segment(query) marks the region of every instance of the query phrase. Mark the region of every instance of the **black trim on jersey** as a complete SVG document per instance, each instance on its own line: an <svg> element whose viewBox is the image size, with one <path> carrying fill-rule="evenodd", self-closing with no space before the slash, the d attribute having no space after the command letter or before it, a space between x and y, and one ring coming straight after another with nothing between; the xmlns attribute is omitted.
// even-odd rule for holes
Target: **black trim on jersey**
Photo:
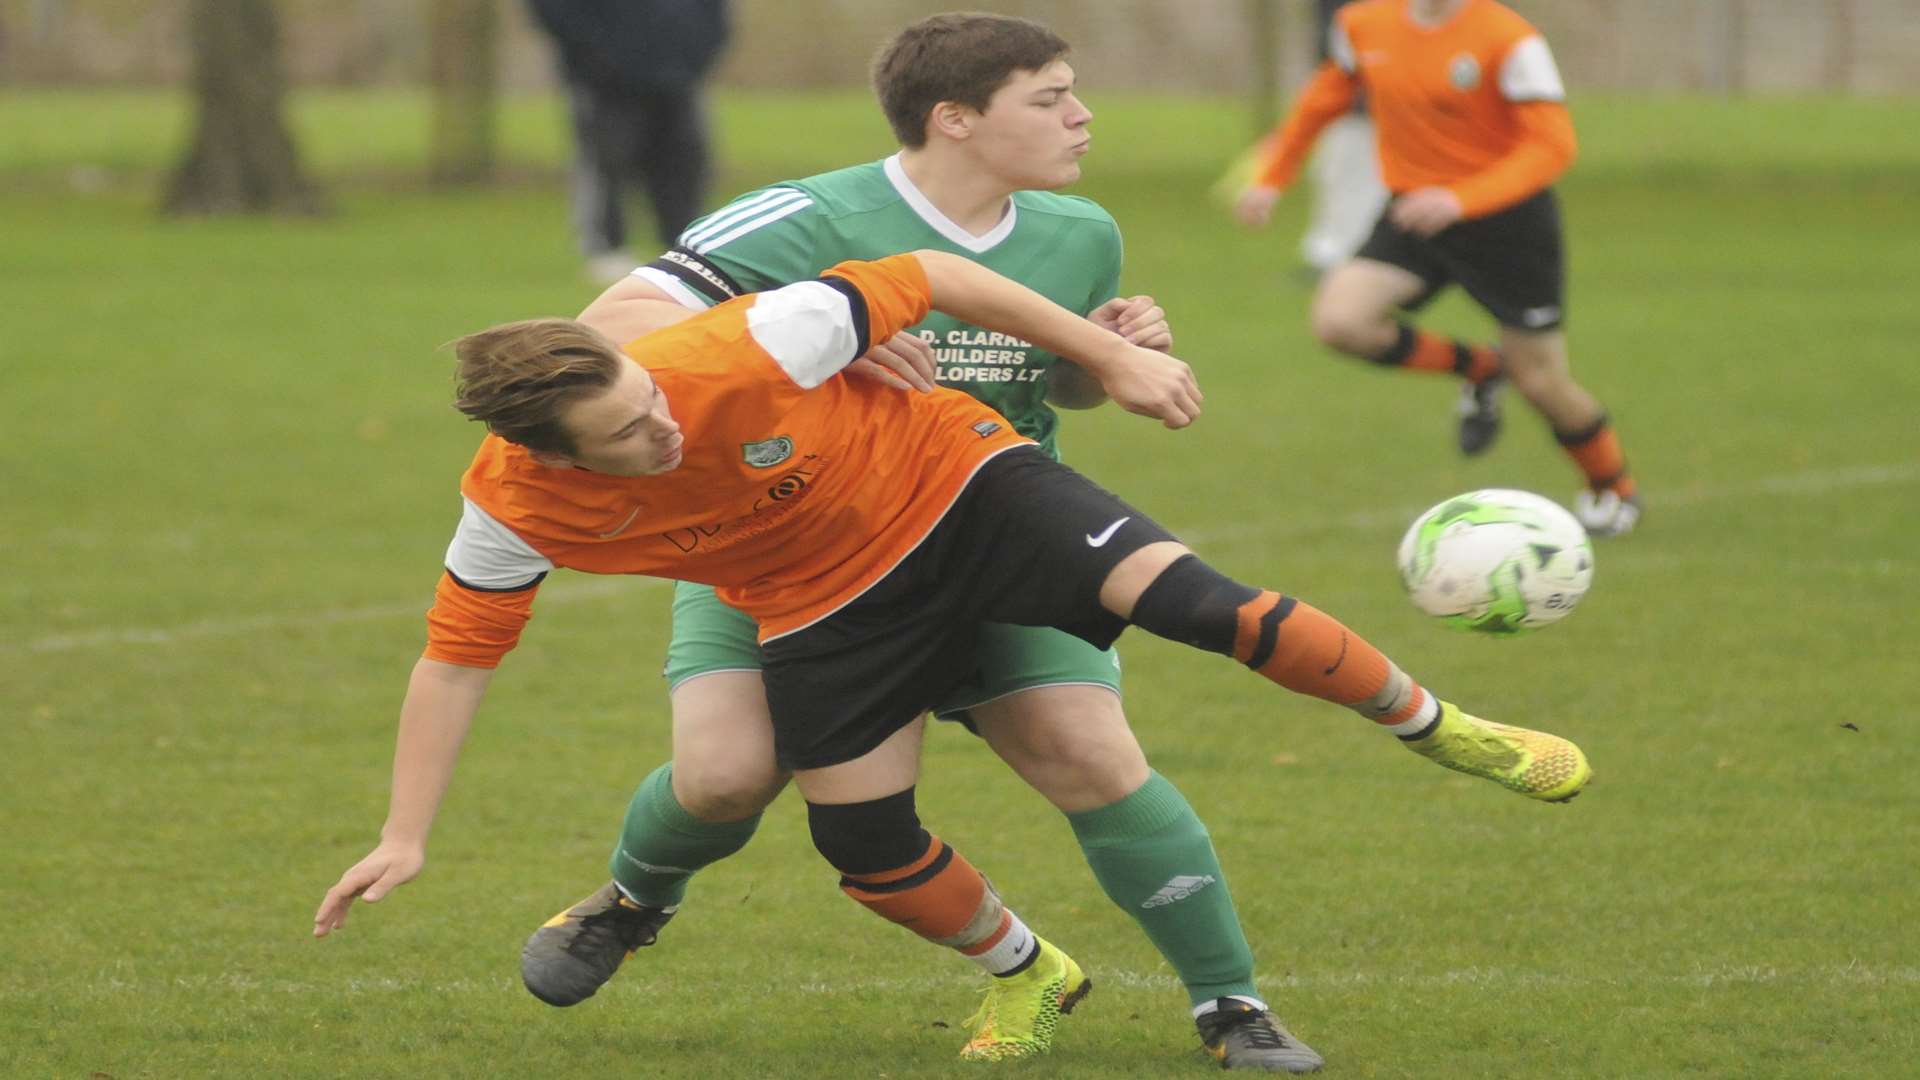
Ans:
<svg viewBox="0 0 1920 1080"><path fill-rule="evenodd" d="M687 247L675 246L645 265L649 268L671 275L715 304L734 298L747 291L722 270Z"/></svg>
<svg viewBox="0 0 1920 1080"><path fill-rule="evenodd" d="M848 359L849 363L867 353L871 346L870 340L871 328L867 299L857 286L851 280L835 275L824 275L817 280L846 296L850 305L857 341L853 356Z"/></svg>
<svg viewBox="0 0 1920 1080"><path fill-rule="evenodd" d="M488 593L512 593L530 590L539 585L547 575L547 572L541 572L528 582L521 585L497 588L480 586L463 580L449 568L445 568L445 572L456 584L470 591Z"/></svg>
<svg viewBox="0 0 1920 1080"><path fill-rule="evenodd" d="M912 874L894 881L877 883L860 880L843 875L841 885L843 889L850 888L873 894L889 894L903 892L922 885L948 867L955 855L954 849L942 842L940 852L927 866Z"/></svg>

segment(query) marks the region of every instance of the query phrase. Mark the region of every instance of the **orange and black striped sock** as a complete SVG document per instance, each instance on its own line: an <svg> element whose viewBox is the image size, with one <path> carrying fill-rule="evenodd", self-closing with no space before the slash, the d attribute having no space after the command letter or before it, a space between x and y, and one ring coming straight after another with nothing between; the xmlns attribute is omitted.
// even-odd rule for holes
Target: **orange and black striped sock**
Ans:
<svg viewBox="0 0 1920 1080"><path fill-rule="evenodd" d="M848 895L882 917L903 926L931 942L953 948L992 974L1005 977L1027 969L1037 954L1033 932L1003 903L982 875L953 848L928 833L928 850L905 866L874 873L843 873L840 886Z"/></svg>
<svg viewBox="0 0 1920 1080"><path fill-rule="evenodd" d="M1499 372L1501 365L1498 351L1486 345L1478 345L1415 328L1405 323L1399 323L1397 340L1385 352L1373 358L1375 363L1437 373L1451 373L1476 384Z"/></svg>
<svg viewBox="0 0 1920 1080"><path fill-rule="evenodd" d="M1263 591L1237 609L1238 627L1234 648L1234 658L1283 687L1349 707L1404 738L1417 737L1438 718L1438 701L1363 638L1313 606L1269 591Z"/></svg>
<svg viewBox="0 0 1920 1080"><path fill-rule="evenodd" d="M1635 493L1636 487L1618 438L1608 416L1604 414L1588 426L1569 432L1555 431L1556 439L1583 474L1589 487L1596 492L1610 490L1626 500Z"/></svg>

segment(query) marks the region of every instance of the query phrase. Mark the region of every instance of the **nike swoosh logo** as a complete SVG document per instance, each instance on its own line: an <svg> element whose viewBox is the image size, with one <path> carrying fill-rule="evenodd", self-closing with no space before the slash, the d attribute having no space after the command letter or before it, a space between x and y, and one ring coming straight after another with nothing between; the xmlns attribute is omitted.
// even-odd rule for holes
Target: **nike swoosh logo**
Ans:
<svg viewBox="0 0 1920 1080"><path fill-rule="evenodd" d="M1104 546L1117 531L1120 527L1130 520L1130 516L1121 518L1110 525L1097 535L1090 534L1085 537L1087 543L1090 547L1097 548Z"/></svg>
<svg viewBox="0 0 1920 1080"><path fill-rule="evenodd" d="M611 539L616 537L627 529L637 517L642 507L636 506L632 512L618 525L612 531L597 534L600 539Z"/></svg>

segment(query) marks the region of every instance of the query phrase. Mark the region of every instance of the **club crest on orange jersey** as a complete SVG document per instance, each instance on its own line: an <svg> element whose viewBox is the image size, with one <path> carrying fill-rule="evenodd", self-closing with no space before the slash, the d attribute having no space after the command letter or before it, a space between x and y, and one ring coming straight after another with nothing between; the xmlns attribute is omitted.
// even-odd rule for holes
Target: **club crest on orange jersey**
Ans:
<svg viewBox="0 0 1920 1080"><path fill-rule="evenodd" d="M755 468L768 468L786 461L793 454L795 447L792 439L785 436L777 436L763 441L742 444L743 458L748 466Z"/></svg>
<svg viewBox="0 0 1920 1080"><path fill-rule="evenodd" d="M1448 74L1450 83L1458 90L1465 92L1473 90L1479 86L1481 78L1481 68L1476 58L1467 52L1456 55L1449 63Z"/></svg>

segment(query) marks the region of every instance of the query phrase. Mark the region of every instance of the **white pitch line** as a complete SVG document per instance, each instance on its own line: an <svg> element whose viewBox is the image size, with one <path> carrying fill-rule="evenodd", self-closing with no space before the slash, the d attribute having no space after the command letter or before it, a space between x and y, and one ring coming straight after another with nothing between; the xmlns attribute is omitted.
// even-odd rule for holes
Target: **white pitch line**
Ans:
<svg viewBox="0 0 1920 1080"><path fill-rule="evenodd" d="M38 654L104 647L177 644L181 642L313 626L326 626L422 615L424 603L332 610L303 615L276 614L234 619L201 620L171 627L107 629L42 637L19 644L0 645L0 655ZM1796 472L1762 478L1749 484L1673 490L1648 499L1650 507L1661 509L1756 495L1817 495L1844 489L1902 484L1920 480L1920 461ZM1194 544L1224 543L1251 537L1286 539L1335 532L1379 530L1409 521L1425 507L1365 511L1338 516L1292 518L1280 525L1227 527L1174 532ZM608 597L634 580L650 585L665 584L657 579L600 578L577 584L562 580L542 587L541 605Z"/></svg>

